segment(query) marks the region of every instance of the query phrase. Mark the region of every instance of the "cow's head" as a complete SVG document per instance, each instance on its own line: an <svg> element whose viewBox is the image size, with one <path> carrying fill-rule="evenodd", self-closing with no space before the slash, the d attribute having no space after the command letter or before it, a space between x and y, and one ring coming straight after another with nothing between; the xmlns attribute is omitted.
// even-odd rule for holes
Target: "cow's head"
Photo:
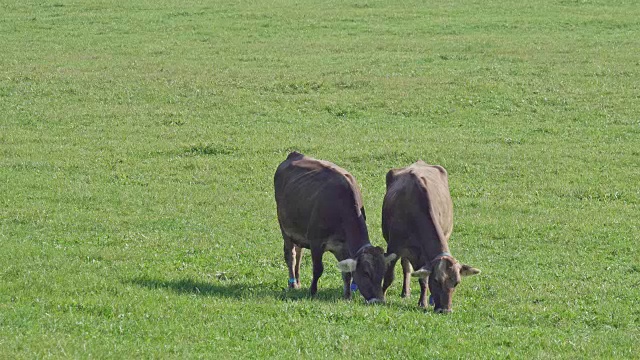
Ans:
<svg viewBox="0 0 640 360"><path fill-rule="evenodd" d="M429 266L425 266L411 274L413 276L425 279L428 277L428 286L434 301L434 308L435 312L448 313L452 312L452 297L456 286L460 283L461 277L473 275L480 273L481 271L468 265L458 263L452 256L443 256L435 259Z"/></svg>
<svg viewBox="0 0 640 360"><path fill-rule="evenodd" d="M384 250L380 247L376 247L370 246L359 252L355 259L348 259L338 262L338 268L343 272L352 272L354 282L358 285L358 289L365 299L367 303L372 303L383 302L384 297L382 291L382 281L389 263L396 259L396 254L384 254Z"/></svg>

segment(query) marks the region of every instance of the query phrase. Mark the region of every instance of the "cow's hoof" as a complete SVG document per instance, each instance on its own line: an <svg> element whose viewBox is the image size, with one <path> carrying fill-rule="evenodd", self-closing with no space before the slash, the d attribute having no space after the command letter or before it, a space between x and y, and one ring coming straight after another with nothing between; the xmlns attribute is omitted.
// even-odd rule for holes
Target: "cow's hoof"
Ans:
<svg viewBox="0 0 640 360"><path fill-rule="evenodd" d="M410 292L406 291L408 292L402 292L401 295L402 298L409 298L410 296Z"/></svg>
<svg viewBox="0 0 640 360"><path fill-rule="evenodd" d="M288 288L293 289L299 289L300 287L300 282L298 280L294 279L289 279L288 284Z"/></svg>

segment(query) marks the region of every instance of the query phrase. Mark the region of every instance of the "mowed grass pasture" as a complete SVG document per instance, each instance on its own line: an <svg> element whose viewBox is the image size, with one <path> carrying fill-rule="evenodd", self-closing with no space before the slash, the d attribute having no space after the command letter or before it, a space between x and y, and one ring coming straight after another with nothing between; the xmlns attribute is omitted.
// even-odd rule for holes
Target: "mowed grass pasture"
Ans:
<svg viewBox="0 0 640 360"><path fill-rule="evenodd" d="M640 358L640 7L636 1L617 0L357 1L62 1L2 1L0 23L0 358L494 358ZM453 298L454 314L444 316L417 308L418 283L413 280L413 297L402 299L400 265L384 306L366 306L359 294L350 302L341 299L341 280L334 257L327 253L317 299L308 296L312 265L308 251L303 258L301 291L286 291L287 275L273 197L273 172L292 149L348 168L362 186L372 244L384 246L379 223L387 170L421 160L447 167L454 206L454 230L449 244L455 257L482 270L482 274L464 279Z"/></svg>

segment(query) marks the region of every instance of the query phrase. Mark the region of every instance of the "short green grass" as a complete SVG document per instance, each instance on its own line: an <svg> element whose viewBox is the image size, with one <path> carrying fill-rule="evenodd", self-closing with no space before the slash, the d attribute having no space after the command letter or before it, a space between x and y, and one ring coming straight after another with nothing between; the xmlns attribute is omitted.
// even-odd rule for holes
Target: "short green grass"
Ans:
<svg viewBox="0 0 640 360"><path fill-rule="evenodd" d="M562 0L520 1L255 1L3 1L0 19L0 327L0 358L340 358L640 358L640 226L640 8L635 1ZM483 274L464 280L454 298L454 315L440 316L417 308L417 282L412 299L400 299L400 281L391 288L386 306L365 306L362 300L341 301L341 280L333 257L327 253L318 299L309 298L306 290L286 292L287 277L273 199L272 174L291 149L334 162L353 172L362 187L372 242L381 246L380 213L386 170L422 160L447 167L456 214L451 249L457 258L483 270ZM309 254L303 259L303 285L311 282Z"/></svg>

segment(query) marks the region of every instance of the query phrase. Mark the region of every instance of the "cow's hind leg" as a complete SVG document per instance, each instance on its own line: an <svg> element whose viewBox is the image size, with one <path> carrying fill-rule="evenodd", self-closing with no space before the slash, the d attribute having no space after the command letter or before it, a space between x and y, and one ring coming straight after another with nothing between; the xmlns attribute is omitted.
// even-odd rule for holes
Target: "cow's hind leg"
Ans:
<svg viewBox="0 0 640 360"><path fill-rule="evenodd" d="M301 260L303 249L303 248L298 246L294 246L295 256L295 260L294 275L296 282L296 288L300 288L300 270Z"/></svg>
<svg viewBox="0 0 640 360"><path fill-rule="evenodd" d="M408 259L404 258L402 258L401 262L403 273L403 284L401 296L406 298L410 296L411 291L410 286L411 275L412 269L411 265Z"/></svg>
<svg viewBox="0 0 640 360"><path fill-rule="evenodd" d="M311 247L311 253L313 268L313 277L310 289L310 295L315 296L317 292L317 286L318 280L321 276L323 272L323 265L322 261L323 249L320 247Z"/></svg>
<svg viewBox="0 0 640 360"><path fill-rule="evenodd" d="M289 288L300 288L299 275L298 273L296 277L296 269L299 269L299 261L298 252L302 253L301 252L299 247L295 246L289 237L283 233L284 245L284 256L288 269L289 276L288 285Z"/></svg>
<svg viewBox="0 0 640 360"><path fill-rule="evenodd" d="M426 292L427 288L427 284L428 278L419 278L420 290L420 300L419 298L418 306L425 308L427 307Z"/></svg>

